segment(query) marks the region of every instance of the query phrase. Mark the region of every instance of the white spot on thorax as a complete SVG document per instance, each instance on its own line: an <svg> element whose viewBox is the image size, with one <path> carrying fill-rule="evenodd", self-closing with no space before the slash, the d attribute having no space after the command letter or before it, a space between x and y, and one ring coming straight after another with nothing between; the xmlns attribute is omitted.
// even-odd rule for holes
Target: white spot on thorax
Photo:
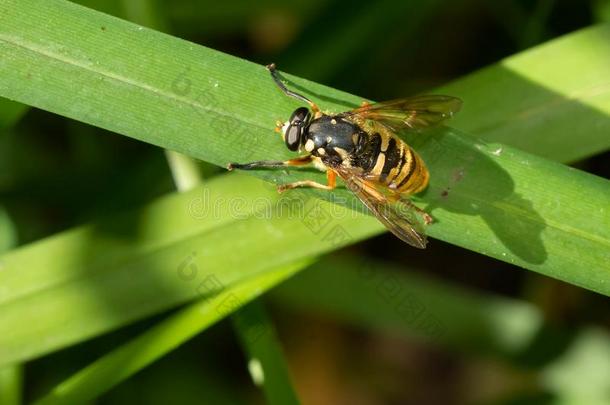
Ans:
<svg viewBox="0 0 610 405"><path fill-rule="evenodd" d="M331 123L332 125L336 125L337 123L337 121L333 118L332 120L331 118Z"/></svg>
<svg viewBox="0 0 610 405"><path fill-rule="evenodd" d="M318 150L317 150L319 155L323 155L321 156L325 155L326 152L324 148L318 148Z"/></svg>
<svg viewBox="0 0 610 405"><path fill-rule="evenodd" d="M308 139L306 143L305 144L305 150L308 152L314 151L313 150L315 146L314 141L312 139Z"/></svg>

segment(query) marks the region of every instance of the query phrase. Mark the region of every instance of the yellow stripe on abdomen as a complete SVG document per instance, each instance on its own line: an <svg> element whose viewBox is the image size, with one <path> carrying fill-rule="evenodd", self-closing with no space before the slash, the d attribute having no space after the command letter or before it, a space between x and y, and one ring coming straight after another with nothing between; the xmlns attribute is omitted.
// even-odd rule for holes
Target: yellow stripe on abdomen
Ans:
<svg viewBox="0 0 610 405"><path fill-rule="evenodd" d="M423 161L412 148L408 147L405 151L404 156L404 162L400 173L393 181L391 187L395 189L398 193L415 194L425 189L428 184L429 178L429 173Z"/></svg>

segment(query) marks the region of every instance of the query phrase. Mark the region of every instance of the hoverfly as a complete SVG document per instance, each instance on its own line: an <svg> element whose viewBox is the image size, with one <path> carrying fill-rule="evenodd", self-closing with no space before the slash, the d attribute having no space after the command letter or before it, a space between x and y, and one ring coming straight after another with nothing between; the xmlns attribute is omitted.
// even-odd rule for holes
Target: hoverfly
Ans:
<svg viewBox="0 0 610 405"><path fill-rule="evenodd" d="M311 163L327 173L327 185L310 180L299 181L278 186L279 192L298 187L312 187L331 191L336 185L336 176L340 177L346 185L390 231L403 241L417 248L425 248L427 242L423 227L433 221L426 212L413 205L408 197L425 189L429 179L429 173L421 157L394 133L403 130L419 130L441 123L460 110L462 102L459 98L440 95L424 95L371 104L364 102L361 107L337 114L324 113L309 99L288 89L281 80L274 64L267 66L274 81L284 94L304 102L310 106L297 108L285 123L277 122L275 131L280 133L288 149L306 154L287 161L257 161L243 164L230 163L227 169L243 169L276 168L305 165Z"/></svg>

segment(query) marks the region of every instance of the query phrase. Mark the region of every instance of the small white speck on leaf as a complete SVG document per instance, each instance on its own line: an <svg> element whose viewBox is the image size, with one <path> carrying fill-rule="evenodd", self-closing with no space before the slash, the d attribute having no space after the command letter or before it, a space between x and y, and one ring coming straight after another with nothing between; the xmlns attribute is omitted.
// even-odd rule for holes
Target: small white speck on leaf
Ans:
<svg viewBox="0 0 610 405"><path fill-rule="evenodd" d="M248 369L251 376L255 385L260 386L264 384L264 378L265 378L263 369L262 365L258 359L253 358L248 361Z"/></svg>
<svg viewBox="0 0 610 405"><path fill-rule="evenodd" d="M491 153L496 156L500 156L501 155L503 151L503 147L500 147L498 148L494 151Z"/></svg>

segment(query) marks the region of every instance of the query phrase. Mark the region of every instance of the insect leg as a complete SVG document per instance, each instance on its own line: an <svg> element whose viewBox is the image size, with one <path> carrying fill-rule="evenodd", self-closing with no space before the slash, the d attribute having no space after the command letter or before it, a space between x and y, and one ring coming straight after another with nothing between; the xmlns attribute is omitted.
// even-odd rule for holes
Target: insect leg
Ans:
<svg viewBox="0 0 610 405"><path fill-rule="evenodd" d="M235 163L229 163L226 168L230 171L234 169L249 170L259 169L264 168L279 168L289 166L300 166L308 164L312 161L311 155L308 155L285 161L256 161L248 163L243 164Z"/></svg>
<svg viewBox="0 0 610 405"><path fill-rule="evenodd" d="M326 185L310 180L299 181L278 186L278 192L282 193L287 190L299 187L309 187L326 190L333 190L336 186L336 173L331 170L327 170L327 183Z"/></svg>
<svg viewBox="0 0 610 405"><path fill-rule="evenodd" d="M288 89L281 80L277 71L274 63L273 63L266 66L267 70L271 73L273 79L277 85L282 91L287 96L295 98L308 104L314 113L321 112L318 106L310 100L304 96Z"/></svg>

